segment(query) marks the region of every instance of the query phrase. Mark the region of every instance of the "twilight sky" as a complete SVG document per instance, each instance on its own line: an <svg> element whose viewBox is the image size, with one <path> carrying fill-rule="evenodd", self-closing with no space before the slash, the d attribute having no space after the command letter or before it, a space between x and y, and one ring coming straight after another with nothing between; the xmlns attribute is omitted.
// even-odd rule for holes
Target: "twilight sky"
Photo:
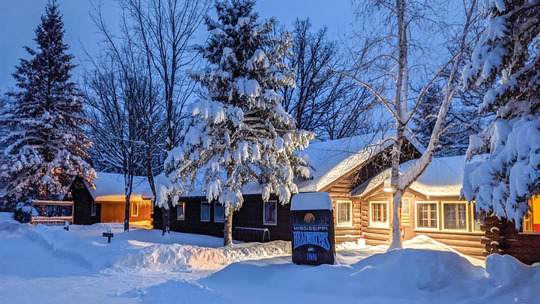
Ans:
<svg viewBox="0 0 540 304"><path fill-rule="evenodd" d="M15 86L15 81L11 75L15 70L14 66L18 64L21 57L29 58L23 46L36 47L32 39L35 37L34 30L40 22L40 17L43 13L47 0L0 0L0 94ZM302 19L309 17L315 29L328 25L330 37L337 39L346 32L351 32L354 18L351 8L351 0L258 0L255 9L263 19L274 17L282 24L290 28L293 21L298 17ZM59 0L60 10L62 14L66 32L65 41L70 47L70 52L75 56L74 63L79 65L84 63L88 58L84 51L86 49L91 56L99 51L96 43L100 38L88 12L92 11L92 3L98 0ZM117 25L119 12L114 0L103 0L105 17L111 27ZM204 29L200 31L201 40L205 38L207 33ZM75 81L82 69L77 67L75 73Z"/></svg>

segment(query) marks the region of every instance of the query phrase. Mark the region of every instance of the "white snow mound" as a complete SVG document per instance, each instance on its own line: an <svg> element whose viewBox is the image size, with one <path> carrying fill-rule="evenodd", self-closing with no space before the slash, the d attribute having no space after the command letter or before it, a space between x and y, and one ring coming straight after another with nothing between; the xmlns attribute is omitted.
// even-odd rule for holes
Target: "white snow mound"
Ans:
<svg viewBox="0 0 540 304"><path fill-rule="evenodd" d="M197 268L208 270L213 269L220 269L229 264L249 260L257 260L291 255L291 247L290 242L282 241L275 241L267 243L255 243L237 244L225 247L215 248L176 244L160 244L149 246L118 261L114 267L132 267L169 270L175 270Z"/></svg>

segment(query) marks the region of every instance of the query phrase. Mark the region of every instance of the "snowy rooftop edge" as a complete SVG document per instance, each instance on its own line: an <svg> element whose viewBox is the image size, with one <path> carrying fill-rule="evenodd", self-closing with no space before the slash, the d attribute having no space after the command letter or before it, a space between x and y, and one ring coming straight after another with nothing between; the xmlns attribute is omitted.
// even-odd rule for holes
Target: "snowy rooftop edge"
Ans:
<svg viewBox="0 0 540 304"><path fill-rule="evenodd" d="M463 178L463 169L466 164L464 155L459 156L443 157L434 158L424 174L419 177L417 181L413 182L409 188L428 197L433 196L453 196L460 197ZM351 191L350 195L354 197L362 196L374 190L384 184L385 181L389 181L391 176L391 169L387 168ZM413 164L418 160L411 160L400 165L400 175L404 172Z"/></svg>

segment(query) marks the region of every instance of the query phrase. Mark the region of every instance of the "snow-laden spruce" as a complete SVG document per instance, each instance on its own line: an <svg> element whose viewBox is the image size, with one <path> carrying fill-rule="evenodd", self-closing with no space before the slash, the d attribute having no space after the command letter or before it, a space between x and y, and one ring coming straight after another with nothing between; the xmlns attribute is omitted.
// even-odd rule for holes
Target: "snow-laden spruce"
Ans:
<svg viewBox="0 0 540 304"><path fill-rule="evenodd" d="M216 2L218 21L206 16L205 22L210 33L207 44L197 48L209 64L205 69L192 73L192 77L198 81L203 89L200 99L189 107L190 115L185 124L181 144L170 152L165 162L165 168L170 184L159 189L157 204L163 207L169 198L174 206L181 196L200 184L208 200L221 202L226 208L224 235L224 244L232 242L232 217L234 210L240 209L243 203L242 188L246 183L257 182L262 186L262 199L267 202L272 194L277 195L282 204L288 203L292 195L297 192L297 186L292 182L295 176L309 177L309 172L306 161L294 152L306 148L314 134L296 129L294 120L281 106L282 96L277 92L284 86L294 86L293 73L283 62L283 58L287 53L292 43L289 35L273 37L273 20L260 24L256 13L252 12L254 2L245 0Z"/></svg>
<svg viewBox="0 0 540 304"><path fill-rule="evenodd" d="M495 120L480 134L471 136L467 155L469 159L475 154L489 152L487 159L481 162L473 163L466 167L463 188L463 193L468 200L476 199L476 204L480 209L493 212L514 221L519 227L521 218L528 210L528 200L534 195L540 193L540 34L540 1L501 1L490 0L485 2L485 10L488 15L486 28L472 55L471 63L464 68L463 75L467 86L482 85L489 87L479 110L496 114Z"/></svg>
<svg viewBox="0 0 540 304"><path fill-rule="evenodd" d="M0 123L12 131L0 139L2 149L0 173L1 185L6 186L0 192L4 199L13 204L30 199L58 199L67 192L67 187L75 176L80 176L91 184L96 175L93 168L85 161L88 157L87 152L92 143L81 131L82 126L89 123L83 115L83 102L74 82L70 82L70 72L75 66L70 63L73 56L65 53L69 47L63 41L64 32L63 25L56 3L54 1L46 6L46 15L42 16L41 23L36 30L37 51L26 46L26 50L33 58L29 60L22 59L14 76L20 91L12 94L14 105L10 106L12 112L2 115Z"/></svg>

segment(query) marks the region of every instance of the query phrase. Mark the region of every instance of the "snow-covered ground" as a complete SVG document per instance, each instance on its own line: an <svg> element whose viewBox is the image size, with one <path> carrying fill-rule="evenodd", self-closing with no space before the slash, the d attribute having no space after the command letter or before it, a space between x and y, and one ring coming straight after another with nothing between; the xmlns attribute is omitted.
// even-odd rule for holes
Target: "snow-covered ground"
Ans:
<svg viewBox="0 0 540 304"><path fill-rule="evenodd" d="M335 265L299 266L291 262L289 242L279 241L262 244L255 243L237 244L223 249L221 239L199 235L172 233L163 238L158 230L133 230L125 234L118 224L100 224L89 226L71 226L68 232L61 227L33 226L20 224L11 220L8 214L0 212L0 303L273 303L540 303L540 265L526 266L508 256L490 256L486 262L458 255L449 248L426 237L420 237L405 243L405 249L387 252L384 246L361 246L349 244L338 249ZM109 229L115 234L110 245L101 234Z"/></svg>

